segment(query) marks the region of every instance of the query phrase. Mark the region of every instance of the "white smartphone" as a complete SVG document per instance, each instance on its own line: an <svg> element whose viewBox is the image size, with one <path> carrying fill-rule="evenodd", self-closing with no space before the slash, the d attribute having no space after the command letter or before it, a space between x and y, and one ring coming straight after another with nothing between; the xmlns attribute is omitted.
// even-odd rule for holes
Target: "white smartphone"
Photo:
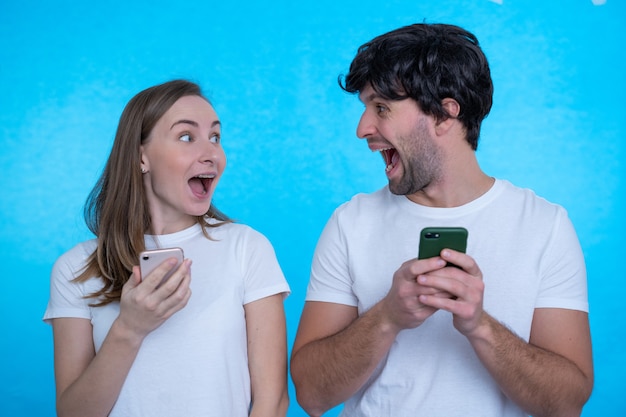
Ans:
<svg viewBox="0 0 626 417"><path fill-rule="evenodd" d="M157 267L166 260L170 258L176 258L178 262L163 278L159 286L163 284L176 270L182 263L184 259L183 250L177 246L172 248L166 248L147 250L140 253L139 262L142 279L145 277Z"/></svg>

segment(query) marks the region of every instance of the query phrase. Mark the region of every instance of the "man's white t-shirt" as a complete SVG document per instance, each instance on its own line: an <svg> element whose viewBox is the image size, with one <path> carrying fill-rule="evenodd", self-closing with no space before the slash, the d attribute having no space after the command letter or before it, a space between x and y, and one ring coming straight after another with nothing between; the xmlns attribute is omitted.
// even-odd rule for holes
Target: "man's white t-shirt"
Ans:
<svg viewBox="0 0 626 417"><path fill-rule="evenodd" d="M246 327L244 305L268 296L290 291L270 243L263 235L244 225L230 223L208 230L213 241L206 238L198 225L173 234L146 237L147 249L159 247L182 247L186 258L193 260L191 268L191 284L192 295L187 305L146 337L132 366L110 417L148 416L153 417L248 416L250 404L250 379L248 367ZM59 258L55 264L51 276L51 295L44 319L71 317L88 319L92 322L95 348L99 350L113 322L119 314L119 303L115 302L102 307L89 307L94 299L84 297L103 287L100 278L93 278L83 283L72 282L96 246L95 239L77 245Z"/></svg>
<svg viewBox="0 0 626 417"><path fill-rule="evenodd" d="M435 226L463 226L469 231L467 253L475 259L482 272L485 285L483 309L528 342L534 310L538 308L558 308L588 311L585 263L578 239L565 210L538 197L530 190L518 188L503 180L497 180L488 192L474 201L456 208L434 208L415 204L405 197L392 194L386 187L372 194L359 194L336 210L323 231L316 249L306 299L356 306L360 315L382 299L390 289L393 275L403 262L417 256L421 228ZM357 393L345 403L342 416L369 416L514 417L526 415L505 396L480 362L466 338L453 328L451 313L439 311L417 328L402 331L371 377Z"/></svg>

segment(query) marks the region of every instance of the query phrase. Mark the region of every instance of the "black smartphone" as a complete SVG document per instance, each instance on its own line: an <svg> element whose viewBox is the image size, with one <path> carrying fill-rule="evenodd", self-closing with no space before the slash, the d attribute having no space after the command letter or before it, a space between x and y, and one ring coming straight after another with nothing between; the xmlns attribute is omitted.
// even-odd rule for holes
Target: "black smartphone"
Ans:
<svg viewBox="0 0 626 417"><path fill-rule="evenodd" d="M450 249L465 253L467 244L468 232L464 227L427 227L421 230L420 237L418 259L425 259L438 256L444 248Z"/></svg>
<svg viewBox="0 0 626 417"><path fill-rule="evenodd" d="M171 248L167 248L148 250L141 252L139 257L139 261L142 279L145 277L168 258L176 258L178 261L176 265L164 276L159 286L169 278L183 262L184 258L183 249L176 247Z"/></svg>

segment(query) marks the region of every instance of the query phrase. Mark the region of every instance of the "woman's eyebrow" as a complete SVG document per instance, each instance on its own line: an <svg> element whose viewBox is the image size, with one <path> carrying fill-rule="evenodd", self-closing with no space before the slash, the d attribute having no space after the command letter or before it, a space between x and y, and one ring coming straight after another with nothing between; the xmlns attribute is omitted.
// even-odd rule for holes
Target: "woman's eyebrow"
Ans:
<svg viewBox="0 0 626 417"><path fill-rule="evenodd" d="M181 119L183 120L179 120L173 123L170 129L170 130L174 128L177 124L189 124L195 127L197 127L199 126L197 122L191 120Z"/></svg>
<svg viewBox="0 0 626 417"><path fill-rule="evenodd" d="M173 123L171 127L170 126L170 130L174 128L177 124L187 124L191 125L195 127L199 127L199 124L192 120L182 119ZM211 125L211 127L215 127L217 125L221 125L221 123L219 120L215 120Z"/></svg>

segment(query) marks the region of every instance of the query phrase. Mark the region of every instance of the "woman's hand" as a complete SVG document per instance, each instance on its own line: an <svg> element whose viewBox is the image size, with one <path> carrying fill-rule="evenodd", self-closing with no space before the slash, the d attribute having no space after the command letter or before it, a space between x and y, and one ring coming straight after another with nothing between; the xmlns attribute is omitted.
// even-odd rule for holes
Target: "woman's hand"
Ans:
<svg viewBox="0 0 626 417"><path fill-rule="evenodd" d="M165 261L143 279L138 265L133 267L133 272L123 288L120 303L120 314L118 318L119 323L142 339L175 313L185 307L191 295L190 284L191 277L190 273L191 259L185 259L175 272L161 285L162 278L178 263L172 258Z"/></svg>

